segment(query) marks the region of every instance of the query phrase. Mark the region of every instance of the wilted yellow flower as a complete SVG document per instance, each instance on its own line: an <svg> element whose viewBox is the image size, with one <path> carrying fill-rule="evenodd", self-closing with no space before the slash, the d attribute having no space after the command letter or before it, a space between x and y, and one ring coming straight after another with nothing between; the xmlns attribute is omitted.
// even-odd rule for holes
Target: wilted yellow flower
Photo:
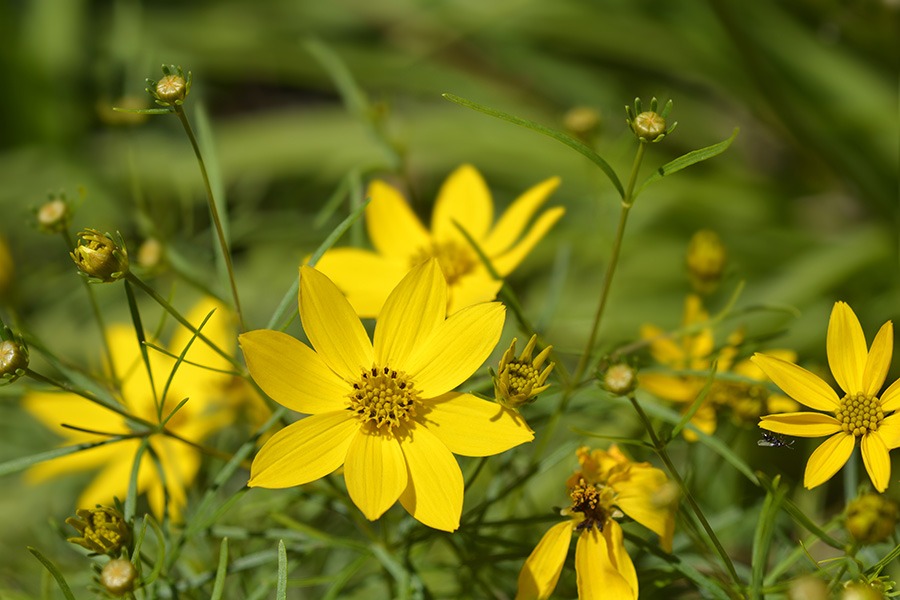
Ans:
<svg viewBox="0 0 900 600"><path fill-rule="evenodd" d="M75 528L81 536L68 538L67 541L81 546L95 553L117 556L121 549L129 547L132 537L131 528L120 511L112 507L98 506L92 509L77 509L75 518L71 517L66 519L66 523Z"/></svg>
<svg viewBox="0 0 900 600"><path fill-rule="evenodd" d="M478 171L470 165L463 165L449 176L439 192L432 218L431 231L426 230L397 189L381 180L372 181L368 193L371 201L366 210L367 229L375 251L347 248L332 249L323 255L315 267L340 287L360 317L376 317L390 292L409 270L431 258L438 260L448 284L448 315L475 303L494 300L503 282L493 278L469 243L456 227L454 221L467 231L490 260L497 273L502 277L512 272L564 213L561 207L551 208L540 215L527 233L523 233L536 212L559 183L559 178L550 178L529 189L517 199L493 226L493 204L490 192Z"/></svg>
<svg viewBox="0 0 900 600"><path fill-rule="evenodd" d="M579 449L577 453L581 469L568 479L567 486L572 504L562 512L569 520L551 527L525 562L519 576L516 600L544 600L553 593L563 568L573 532L578 534L575 562L579 598L613 598L617 600L636 600L638 596L638 582L634 566L624 546L622 529L615 519L626 515L656 533L664 550L670 553L674 531L675 504L658 502L668 483L666 475L646 462L636 463L631 461L614 445L608 451Z"/></svg>
<svg viewBox="0 0 900 600"><path fill-rule="evenodd" d="M536 396L550 387L546 382L555 363L551 362L542 370L544 363L552 350L552 346L548 346L532 359L532 354L537 341L537 335L532 335L528 343L517 359L515 355L515 337L501 359L497 375L493 379L496 400L505 407L518 411L521 406L534 400Z"/></svg>
<svg viewBox="0 0 900 600"><path fill-rule="evenodd" d="M879 398L877 395L885 381L891 360L893 345L893 328L890 320L881 327L868 351L863 330L854 312L845 302L836 302L833 308L827 331L827 354L831 371L844 395L840 398L832 388L819 377L795 364L775 357L757 353L752 359L777 385L796 401L815 410L831 412L834 416L816 412L795 412L763 416L759 426L772 432L801 437L831 436L810 455L804 478L804 486L810 488L820 485L829 479L848 461L859 437L864 465L876 490L882 493L888 486L891 467L889 450L900 446L900 413L887 416L900 408L900 379L896 380Z"/></svg>
<svg viewBox="0 0 900 600"><path fill-rule="evenodd" d="M117 243L107 236L94 229L85 229L79 233L78 243L71 253L69 254L79 269L92 280L103 282L111 282L122 278L128 273L129 263L127 251L121 240Z"/></svg>
<svg viewBox="0 0 900 600"><path fill-rule="evenodd" d="M408 273L388 298L375 326L374 346L349 302L329 279L311 267L300 267L299 311L303 327L315 351L287 334L266 330L251 331L239 337L251 376L272 399L293 410L311 415L279 431L263 446L252 463L249 487L286 488L314 481L344 466L344 478L351 499L369 520L377 519L398 500L415 519L437 529L452 531L458 527L463 501L463 478L453 453L469 456L491 456L533 439L533 432L510 411L471 395L452 391L482 364L499 341L505 310L501 303L483 303L463 309L446 320L447 285L436 260L430 260Z"/></svg>
<svg viewBox="0 0 900 600"><path fill-rule="evenodd" d="M184 398L190 399L166 424L167 429L185 439L198 443L215 431L232 422L232 411L226 408L222 391L231 381L231 375L209 369L230 369L229 363L199 339L195 339L171 380L161 413L164 419ZM114 496L123 499L126 494L131 471L140 439L132 438L64 456L36 465L27 471L27 479L34 483L84 470L101 470L76 501L80 505L111 504ZM163 515L166 491L169 497L169 511L173 519L178 520L186 502L186 490L198 472L201 460L200 452L194 447L164 434L157 433L150 436L150 447L157 460L148 452L144 453L137 482L138 493L146 492L152 509L159 518ZM102 440L97 434L61 427L63 423L111 434L132 434L142 430L141 425L130 425L124 417L72 393L30 392L23 400L25 408L62 437L67 445ZM121 403L131 413L154 424L160 422L154 391L143 363L134 330L131 326L115 325L108 328L106 333L114 362L116 379L121 382ZM216 311L202 328L203 335L227 352L234 350L234 328L227 308L211 299L200 301L187 315L188 321L198 328L210 311ZM175 364L175 359L151 350L149 356L157 394L161 392ZM167 349L178 357L194 336L186 328L178 328ZM157 461L165 477L158 473Z"/></svg>

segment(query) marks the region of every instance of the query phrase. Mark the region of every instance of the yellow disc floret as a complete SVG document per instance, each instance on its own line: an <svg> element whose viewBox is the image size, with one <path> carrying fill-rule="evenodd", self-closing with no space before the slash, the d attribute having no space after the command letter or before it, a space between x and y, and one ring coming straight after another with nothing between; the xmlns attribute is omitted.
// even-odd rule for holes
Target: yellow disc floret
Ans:
<svg viewBox="0 0 900 600"><path fill-rule="evenodd" d="M885 417L878 398L861 393L849 394L842 399L839 407L834 416L840 422L844 432L858 437L870 432L875 432Z"/></svg>
<svg viewBox="0 0 900 600"><path fill-rule="evenodd" d="M452 240L441 242L434 242L429 246L420 248L412 257L410 261L410 266L415 267L431 258L437 259L448 285L454 285L459 279L473 271L478 263L478 259L468 247Z"/></svg>
<svg viewBox="0 0 900 600"><path fill-rule="evenodd" d="M373 367L369 370L362 372L360 379L353 384L353 390L349 395L349 407L360 419L363 423L371 423L379 429L386 426L388 430L392 429L407 421L416 414L416 405L419 400L418 392L406 374L386 367Z"/></svg>

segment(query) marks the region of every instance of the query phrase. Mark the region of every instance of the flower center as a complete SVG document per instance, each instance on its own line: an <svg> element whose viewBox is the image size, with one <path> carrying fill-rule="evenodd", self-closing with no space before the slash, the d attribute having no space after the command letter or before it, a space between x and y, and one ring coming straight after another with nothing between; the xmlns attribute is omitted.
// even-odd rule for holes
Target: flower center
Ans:
<svg viewBox="0 0 900 600"><path fill-rule="evenodd" d="M432 257L437 259L448 285L452 285L465 275L473 271L478 263L478 259L468 247L461 245L454 241L432 242L431 247L422 247L412 257L410 261L410 267L417 266Z"/></svg>
<svg viewBox="0 0 900 600"><path fill-rule="evenodd" d="M392 370L387 367L374 367L362 373L360 379L353 384L353 390L349 395L349 409L355 413L363 423L373 423L379 430L386 426L388 431L416 416L416 405L419 400L418 393L405 373Z"/></svg>
<svg viewBox="0 0 900 600"><path fill-rule="evenodd" d="M844 432L858 437L870 432L876 431L885 416L878 399L872 396L868 396L862 393L848 395L843 398L835 416L842 426Z"/></svg>
<svg viewBox="0 0 900 600"><path fill-rule="evenodd" d="M509 377L509 381L508 388L511 395L520 394L529 395L534 388L539 386L539 379L541 372L533 366L532 362L525 362L518 360L511 360L506 367Z"/></svg>
<svg viewBox="0 0 900 600"><path fill-rule="evenodd" d="M577 531L595 527L602 532L605 524L617 511L613 508L614 492L612 488L601 484L591 484L586 482L584 478L579 478L577 484L568 492L573 503L567 512L583 514L583 519L576 527Z"/></svg>

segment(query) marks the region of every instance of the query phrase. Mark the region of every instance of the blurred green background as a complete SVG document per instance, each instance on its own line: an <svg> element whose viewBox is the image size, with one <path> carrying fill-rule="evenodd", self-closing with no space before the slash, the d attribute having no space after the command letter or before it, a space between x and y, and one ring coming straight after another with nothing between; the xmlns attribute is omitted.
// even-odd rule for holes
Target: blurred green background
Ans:
<svg viewBox="0 0 900 600"><path fill-rule="evenodd" d="M753 338L782 333L774 344L796 349L805 362L823 365L826 318L835 300L849 301L870 337L882 322L900 316L898 269L898 15L897 0L793 0L788 2L607 0L383 1L157 1L16 0L0 4L0 63L5 83L0 99L0 229L11 250L14 266L4 297L6 312L75 363L90 364L98 344L83 291L61 240L36 231L32 209L60 190L79 204L72 226L122 232L132 251L151 234L163 240L211 286L218 286L202 183L188 143L173 116L152 116L138 124L110 107L147 103L144 79L160 77L160 63L180 65L195 75L187 112L211 146L213 171L227 201L239 286L250 326L262 328L295 276L298 265L347 213L348 204L322 212L348 173L388 178L406 187L417 211L427 219L436 189L451 170L466 161L481 170L501 207L536 182L557 174L564 181L550 203L566 206L567 214L510 280L526 306L562 353L577 353L586 338L618 214L618 196L592 163L552 140L441 99L446 91L562 130L567 111L580 105L596 110L601 122L591 141L625 179L635 148L622 108L635 97L673 99L677 131L649 149L643 174L685 152L720 141L740 126L740 136L725 154L646 189L633 211L600 342L607 349L634 340L641 322L677 326L688 285L683 264L686 241L700 227L718 231L729 250L729 274L710 308L720 308L741 279L747 284L737 306L787 306L797 310L756 312L744 320ZM71 512L72 483L34 491L13 474L0 501L0 586L32 597L41 579L39 565L23 549L27 543L60 555L66 552L52 526ZM45 450L55 442L16 408L22 385L0 389L0 461ZM330 70L308 50L314 38L343 61L368 99L366 112L344 102ZM120 290L96 290L110 318L127 317Z"/></svg>

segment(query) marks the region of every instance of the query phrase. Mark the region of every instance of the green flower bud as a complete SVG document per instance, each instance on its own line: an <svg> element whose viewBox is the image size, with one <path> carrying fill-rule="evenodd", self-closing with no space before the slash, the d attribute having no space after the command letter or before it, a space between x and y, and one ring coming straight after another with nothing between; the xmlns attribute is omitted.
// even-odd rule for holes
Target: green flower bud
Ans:
<svg viewBox="0 0 900 600"><path fill-rule="evenodd" d="M686 256L686 262L691 283L697 293L704 294L710 294L716 289L723 275L727 259L726 249L719 236L712 230L700 230L694 234L689 243Z"/></svg>
<svg viewBox="0 0 900 600"><path fill-rule="evenodd" d="M27 347L21 340L13 339L3 339L0 343L0 380L6 384L11 383L24 375L29 363L29 355Z"/></svg>
<svg viewBox="0 0 900 600"><path fill-rule="evenodd" d="M535 400L537 395L550 387L546 382L555 364L551 362L542 369L544 363L552 350L552 346L548 346L532 359L532 354L537 341L537 336L533 335L519 357L515 358L515 349L516 341L515 337L499 362L498 375L493 377L495 396L496 401L505 407L517 411L522 406Z"/></svg>
<svg viewBox="0 0 900 600"><path fill-rule="evenodd" d="M810 575L806 575L791 581L789 588L788 595L790 600L829 600L830 596L827 584L820 578Z"/></svg>
<svg viewBox="0 0 900 600"><path fill-rule="evenodd" d="M164 75L159 81L147 80L149 87L145 89L154 99L156 103L162 106L182 105L190 92L192 81L192 76L189 71L186 75L180 66L168 65L170 66L163 65L162 68Z"/></svg>
<svg viewBox="0 0 900 600"><path fill-rule="evenodd" d="M93 281L100 282L111 282L123 278L129 271L129 264L127 252L120 237L118 244L109 237L93 229L86 229L79 233L78 246L69 254L79 269Z"/></svg>
<svg viewBox="0 0 900 600"><path fill-rule="evenodd" d="M131 529L120 511L111 507L98 506L93 509L77 509L75 518L70 517L66 519L66 523L76 529L81 537L67 538L68 542L79 545L98 554L106 554L110 556L118 556L122 549L130 547L132 536Z"/></svg>
<svg viewBox="0 0 900 600"><path fill-rule="evenodd" d="M566 130L583 140L588 140L596 134L600 126L601 120L600 113L596 110L590 107L584 106L576 106L567 111L563 118L563 123Z"/></svg>
<svg viewBox="0 0 900 600"><path fill-rule="evenodd" d="M49 233L58 233L66 230L69 224L71 215L71 209L64 197L50 197L52 198L38 208L36 214L38 227L43 231Z"/></svg>
<svg viewBox="0 0 900 600"><path fill-rule="evenodd" d="M643 143L660 141L675 129L677 122L668 127L666 119L672 107L672 100L668 101L661 112L657 112L658 104L656 97L651 99L651 109L643 112L640 98L636 98L633 106L626 106L626 121L638 139Z"/></svg>
<svg viewBox="0 0 900 600"><path fill-rule="evenodd" d="M104 566L100 574L100 583L106 591L114 596L119 597L134 590L137 577L137 570L131 562L125 559L118 558L110 561Z"/></svg>
<svg viewBox="0 0 900 600"><path fill-rule="evenodd" d="M861 544L874 544L886 540L892 535L900 517L897 503L881 494L869 493L860 496L849 503L846 510L846 516L845 527L852 537Z"/></svg>
<svg viewBox="0 0 900 600"><path fill-rule="evenodd" d="M887 597L883 593L882 585L877 582L870 583L866 582L849 582L845 585L840 598L843 600L882 600Z"/></svg>
<svg viewBox="0 0 900 600"><path fill-rule="evenodd" d="M617 363L606 369L602 376L602 386L608 391L618 396L626 396L635 390L638 382L636 370L630 366L624 363Z"/></svg>

